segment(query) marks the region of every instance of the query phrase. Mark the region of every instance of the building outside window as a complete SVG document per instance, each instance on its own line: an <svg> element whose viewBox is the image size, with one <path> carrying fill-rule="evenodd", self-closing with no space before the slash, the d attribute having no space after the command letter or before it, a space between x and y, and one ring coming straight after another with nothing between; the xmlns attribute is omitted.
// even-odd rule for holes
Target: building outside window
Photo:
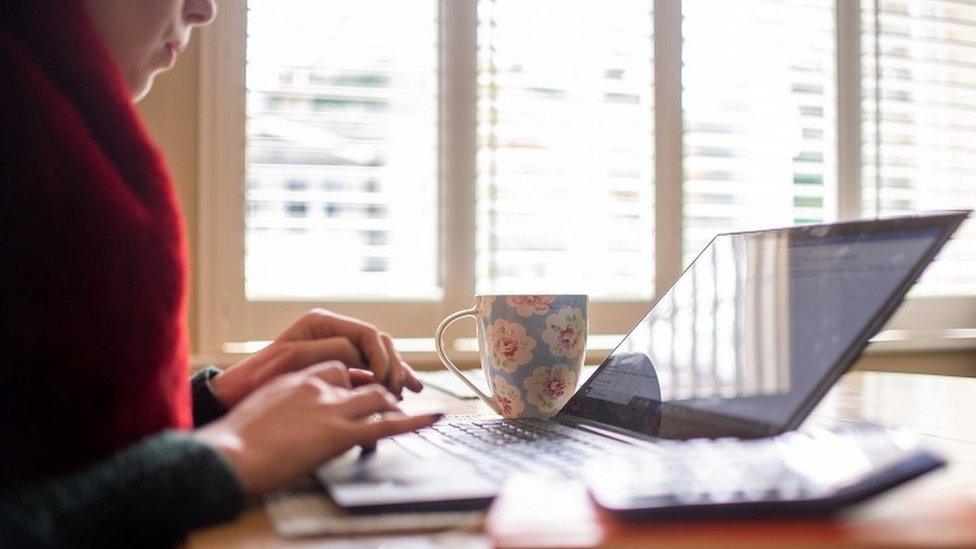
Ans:
<svg viewBox="0 0 976 549"><path fill-rule="evenodd" d="M238 0L228 3L204 44L204 114L214 152L203 171L211 202L224 208L204 229L203 242L214 250L202 284L211 290L202 305L205 350L218 353L223 343L270 337L288 319L313 304L372 319L401 337L428 337L441 316L469 305L474 292L578 292L592 295L592 333L617 334L627 328L717 232L976 206L976 4L962 1L704 0L536 0L394 1ZM945 327L976 329L976 224L969 222L927 273L894 326L919 327L919 316L937 311Z"/></svg>

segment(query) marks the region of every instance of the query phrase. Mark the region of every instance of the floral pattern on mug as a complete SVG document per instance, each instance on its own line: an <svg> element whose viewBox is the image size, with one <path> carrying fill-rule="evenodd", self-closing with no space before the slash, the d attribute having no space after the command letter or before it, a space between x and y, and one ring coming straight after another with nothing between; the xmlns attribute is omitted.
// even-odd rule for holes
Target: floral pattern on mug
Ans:
<svg viewBox="0 0 976 549"><path fill-rule="evenodd" d="M557 313L546 317L546 328L542 336L543 341L549 345L549 350L552 355L565 357L571 359L577 357L583 352L585 344L585 328L583 314L579 308L563 307Z"/></svg>
<svg viewBox="0 0 976 549"><path fill-rule="evenodd" d="M490 317L492 313L493 309L493 305L496 298L492 296L481 297L480 309L479 314L485 317Z"/></svg>
<svg viewBox="0 0 976 549"><path fill-rule="evenodd" d="M509 306L515 308L517 314L522 317L528 317L534 314L544 314L548 313L552 304L556 299L551 296L510 296L505 300Z"/></svg>
<svg viewBox="0 0 976 549"><path fill-rule="evenodd" d="M544 414L551 414L556 411L565 403L575 390L576 384L576 375L571 368L563 364L557 364L551 367L538 367L531 375L523 381L523 386L526 390L526 397L529 403L533 404Z"/></svg>
<svg viewBox="0 0 976 549"><path fill-rule="evenodd" d="M536 346L536 341L531 337L527 335L525 327L517 322L510 322L499 319L490 326L488 337L491 355L495 366L511 373L515 371L521 366L528 363L532 358L532 352Z"/></svg>
<svg viewBox="0 0 976 549"><path fill-rule="evenodd" d="M517 387L510 384L501 376L493 376L493 384L494 399L499 413L507 418L515 418L520 416L524 411L525 407L521 392Z"/></svg>

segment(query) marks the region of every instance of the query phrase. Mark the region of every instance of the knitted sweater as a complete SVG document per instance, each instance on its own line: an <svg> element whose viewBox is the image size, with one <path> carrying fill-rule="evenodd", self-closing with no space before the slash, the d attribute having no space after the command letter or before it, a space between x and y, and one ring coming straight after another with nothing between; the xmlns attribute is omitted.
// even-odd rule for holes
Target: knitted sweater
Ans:
<svg viewBox="0 0 976 549"><path fill-rule="evenodd" d="M232 469L216 452L184 433L168 431L148 438L106 459L77 472L30 483L0 493L0 547L169 547L180 541L190 530L231 519L243 509L245 500ZM193 382L194 421L199 425L215 419L226 410L211 395L207 382L214 372L210 369L195 376Z"/></svg>

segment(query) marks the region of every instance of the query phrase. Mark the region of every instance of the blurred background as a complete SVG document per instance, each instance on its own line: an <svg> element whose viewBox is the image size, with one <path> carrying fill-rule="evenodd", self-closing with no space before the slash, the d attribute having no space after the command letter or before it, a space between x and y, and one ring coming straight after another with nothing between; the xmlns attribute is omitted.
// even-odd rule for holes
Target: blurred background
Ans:
<svg viewBox="0 0 976 549"><path fill-rule="evenodd" d="M297 312L316 305L366 317L390 330L413 361L432 365L430 336L438 318L471 304L473 293L579 292L591 295L592 360L598 360L717 232L976 207L976 2L939 0L607 0L236 0L222 3L220 17L141 106L179 181L193 247L194 289L190 323L197 360L222 362L258 348ZM889 328L874 343L863 367L916 370L923 353L930 370L976 376L976 224L970 221L929 269ZM451 337L459 357L472 357L473 324Z"/></svg>

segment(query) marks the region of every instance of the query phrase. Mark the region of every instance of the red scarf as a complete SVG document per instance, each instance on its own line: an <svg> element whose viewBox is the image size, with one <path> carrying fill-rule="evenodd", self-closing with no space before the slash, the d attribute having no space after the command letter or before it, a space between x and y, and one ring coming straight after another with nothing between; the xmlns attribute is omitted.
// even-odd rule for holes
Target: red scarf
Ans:
<svg viewBox="0 0 976 549"><path fill-rule="evenodd" d="M0 1L0 310L0 487L39 477L74 470L166 428L189 428L191 423L185 319L187 281L185 242L175 192L163 159L137 115L121 73L78 0Z"/></svg>

